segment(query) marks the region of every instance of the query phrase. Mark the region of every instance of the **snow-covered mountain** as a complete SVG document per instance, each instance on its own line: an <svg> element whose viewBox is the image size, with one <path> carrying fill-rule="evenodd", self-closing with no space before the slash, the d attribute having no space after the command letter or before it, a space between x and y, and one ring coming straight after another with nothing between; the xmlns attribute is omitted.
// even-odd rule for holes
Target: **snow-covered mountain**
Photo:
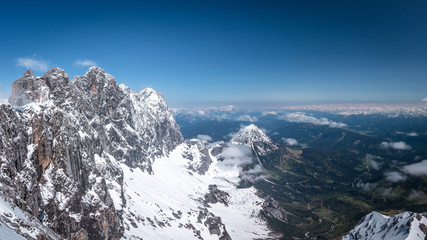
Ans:
<svg viewBox="0 0 427 240"><path fill-rule="evenodd" d="M237 145L244 145L248 146L252 149L255 156L257 160L260 165L266 168L272 167L281 161L281 150L278 144L273 141L268 137L264 131L253 124L247 126L240 129L233 137L230 142Z"/></svg>
<svg viewBox="0 0 427 240"><path fill-rule="evenodd" d="M271 232L261 214L268 202L257 195L254 187L237 188L243 175L258 174L256 165L243 174L241 165L251 163L252 156L249 148L223 143L220 148L198 140L184 140L164 97L159 92L148 88L135 93L123 85L117 85L114 77L96 67L92 67L82 76L76 77L70 82L65 71L58 68L51 69L42 77L35 77L30 70L13 83L9 104L0 104L0 231L31 238L62 239L178 239L264 239L278 237Z"/></svg>
<svg viewBox="0 0 427 240"><path fill-rule="evenodd" d="M342 240L393 240L413 240L418 239L422 240L427 238L427 214L425 213L404 212L400 214L390 217L376 212L372 212L364 217L358 225L342 238Z"/></svg>
<svg viewBox="0 0 427 240"><path fill-rule="evenodd" d="M233 137L231 140L232 143L237 144L244 144L250 146L255 143L261 142L272 145L275 145L271 139L264 133L264 131L259 128L255 125L251 124L243 128L235 135Z"/></svg>
<svg viewBox="0 0 427 240"><path fill-rule="evenodd" d="M230 142L234 144L241 145L241 144L246 145L254 149L258 154L262 155L266 155L273 151L278 150L279 146L266 135L264 131L259 128L253 124L247 126L240 129L233 137Z"/></svg>

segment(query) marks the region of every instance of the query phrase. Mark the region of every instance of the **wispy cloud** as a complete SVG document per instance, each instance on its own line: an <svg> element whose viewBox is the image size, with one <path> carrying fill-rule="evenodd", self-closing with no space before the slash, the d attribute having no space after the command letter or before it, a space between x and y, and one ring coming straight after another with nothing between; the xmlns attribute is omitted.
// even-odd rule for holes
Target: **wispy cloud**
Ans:
<svg viewBox="0 0 427 240"><path fill-rule="evenodd" d="M398 142L382 142L380 146L384 149L390 149L388 148L399 150L410 150L411 148L411 146L402 141Z"/></svg>
<svg viewBox="0 0 427 240"><path fill-rule="evenodd" d="M383 164L382 162L378 161L375 160L382 160L382 158L381 157L370 154L366 154L366 158L367 162L369 162L373 169L377 170L378 171L381 167Z"/></svg>
<svg viewBox="0 0 427 240"><path fill-rule="evenodd" d="M97 62L93 61L94 60L84 59L79 59L74 62L74 65L79 66L85 67L96 66L98 65Z"/></svg>
<svg viewBox="0 0 427 240"><path fill-rule="evenodd" d="M285 144L290 146L295 145L299 144L298 143L298 141L296 139L292 138L282 138L282 140Z"/></svg>
<svg viewBox="0 0 427 240"><path fill-rule="evenodd" d="M364 191L371 191L377 187L377 184L375 183L358 183L357 182L356 187L362 189Z"/></svg>
<svg viewBox="0 0 427 240"><path fill-rule="evenodd" d="M391 171L393 172L386 172L384 175L388 181L393 182L405 181L407 178L408 177L404 175L399 172L395 171Z"/></svg>
<svg viewBox="0 0 427 240"><path fill-rule="evenodd" d="M416 137L420 135L419 134L415 132L411 132L407 133L405 132L397 131L396 134L405 135L412 137Z"/></svg>
<svg viewBox="0 0 427 240"><path fill-rule="evenodd" d="M241 121L253 122L257 122L258 120L255 116L251 116L246 114L245 115L241 115L236 118L236 120Z"/></svg>
<svg viewBox="0 0 427 240"><path fill-rule="evenodd" d="M22 67L36 71L41 72L45 72L47 71L49 67L49 63L46 61L39 58L38 59L35 55L32 57L19 57L15 60L16 62L16 66Z"/></svg>
<svg viewBox="0 0 427 240"><path fill-rule="evenodd" d="M262 111L262 116L271 115L277 115L277 112L275 111L264 111L263 113Z"/></svg>
<svg viewBox="0 0 427 240"><path fill-rule="evenodd" d="M248 167L255 163L252 157L252 152L250 147L243 145L235 145L231 143L224 147L221 155L223 158L223 160L219 162L218 166L225 171L235 170L239 171L239 175L240 179L250 181L252 182L265 177L261 175L264 171L260 165L256 164L251 168Z"/></svg>
<svg viewBox="0 0 427 240"><path fill-rule="evenodd" d="M408 176L427 176L427 160L423 160L423 161L416 163L404 166L399 168L400 171L395 171L385 172L384 175L386 179L387 180L391 182L397 182L404 181L408 179Z"/></svg>
<svg viewBox="0 0 427 240"><path fill-rule="evenodd" d="M302 112L293 112L295 113L290 113L280 116L278 116L278 119L285 120L291 122L306 123L310 123L316 125L326 125L330 127L331 128L339 128L346 127L347 125L341 122L337 122L331 121L326 118L316 118L312 116L307 116Z"/></svg>
<svg viewBox="0 0 427 240"><path fill-rule="evenodd" d="M392 187L391 187L384 189L382 194L384 197L388 197L392 198L390 197L395 197L396 195Z"/></svg>
<svg viewBox="0 0 427 240"><path fill-rule="evenodd" d="M425 192L421 191L412 189L408 197L408 199L412 200L420 197L425 194L423 193Z"/></svg>
<svg viewBox="0 0 427 240"><path fill-rule="evenodd" d="M383 163L373 160L371 160L369 161L373 169L377 170L377 172L380 168L382 164Z"/></svg>
<svg viewBox="0 0 427 240"><path fill-rule="evenodd" d="M203 135L199 134L201 135L197 135L197 139L199 139L203 141L209 142L212 141L212 137L211 137L208 135Z"/></svg>
<svg viewBox="0 0 427 240"><path fill-rule="evenodd" d="M427 96L426 98L424 98L420 101L426 101L427 103Z"/></svg>

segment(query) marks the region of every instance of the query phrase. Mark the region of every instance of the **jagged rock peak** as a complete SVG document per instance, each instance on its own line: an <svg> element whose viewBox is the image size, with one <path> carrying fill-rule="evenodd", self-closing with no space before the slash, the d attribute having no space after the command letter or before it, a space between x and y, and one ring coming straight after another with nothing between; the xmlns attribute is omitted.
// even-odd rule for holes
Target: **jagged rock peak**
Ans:
<svg viewBox="0 0 427 240"><path fill-rule="evenodd" d="M48 70L42 78L43 79L68 79L68 75L65 70L64 70L60 68L52 68Z"/></svg>
<svg viewBox="0 0 427 240"><path fill-rule="evenodd" d="M63 69L59 68L53 68L49 70L48 70L45 75L40 79L43 79L46 83L46 84L51 90L55 89L56 90L65 88L69 83L69 78L67 73Z"/></svg>
<svg viewBox="0 0 427 240"><path fill-rule="evenodd" d="M242 144L249 145L249 146L254 143L264 143L273 144L273 142L264 132L264 131L259 128L255 125L251 124L241 129L231 140L232 143L237 144Z"/></svg>
<svg viewBox="0 0 427 240"><path fill-rule="evenodd" d="M341 240L353 240L360 239L358 240L379 239L426 239L427 235L427 214L425 213L404 212L390 217L374 211L364 217L358 225L345 236Z"/></svg>
<svg viewBox="0 0 427 240"><path fill-rule="evenodd" d="M29 69L25 71L22 77L23 78L33 78L34 76L33 71L30 69Z"/></svg>
<svg viewBox="0 0 427 240"><path fill-rule="evenodd" d="M144 89L139 91L135 93L135 94L139 96L140 99L144 99L148 104L154 105L161 104L167 106L166 101L164 97L161 92L155 90L151 88L146 88Z"/></svg>
<svg viewBox="0 0 427 240"><path fill-rule="evenodd" d="M81 90L95 94L101 93L104 89L111 89L115 90L118 89L115 78L111 75L107 73L101 68L95 66L91 66L86 72L83 76L77 76L72 79L72 84L80 88Z"/></svg>
<svg viewBox="0 0 427 240"><path fill-rule="evenodd" d="M34 101L37 101L41 95L37 91L40 87L45 85L45 82L39 78L34 77L32 70L28 70L24 72L23 77L16 79L12 85L12 94L8 100L11 105L15 107L20 107Z"/></svg>
<svg viewBox="0 0 427 240"><path fill-rule="evenodd" d="M63 69L59 68L52 68L46 72L46 74L42 77L34 77L32 70L28 70L24 72L23 76L15 81L12 86L12 94L9 99L10 104L15 107L21 107L29 103L34 102L42 103L48 101L51 97L56 98L64 98L65 94L64 92L66 87L69 85L69 80L68 75Z"/></svg>

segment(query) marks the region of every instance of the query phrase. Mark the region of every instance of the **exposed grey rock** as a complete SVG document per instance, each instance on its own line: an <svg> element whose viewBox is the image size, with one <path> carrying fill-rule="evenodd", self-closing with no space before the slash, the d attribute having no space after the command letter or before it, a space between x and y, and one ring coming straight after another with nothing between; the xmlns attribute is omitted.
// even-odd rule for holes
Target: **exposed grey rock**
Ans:
<svg viewBox="0 0 427 240"><path fill-rule="evenodd" d="M206 208L199 210L198 221L199 223L203 223L204 225L208 227L209 233L212 235L218 235L218 239L223 240L231 240L231 238L227 231L225 226L222 222L222 220L220 217L216 216L208 211Z"/></svg>
<svg viewBox="0 0 427 240"><path fill-rule="evenodd" d="M288 222L288 215L291 213L289 213L285 210L279 206L278 202L273 198L269 196L268 195L265 199L265 200L262 205L263 211L264 214L268 216L276 219L286 223Z"/></svg>
<svg viewBox="0 0 427 240"><path fill-rule="evenodd" d="M218 203L218 202L223 204L226 206L228 206L228 200L230 196L227 192L223 191L218 189L216 185L209 185L209 191L205 196L205 204L210 204L208 203L214 204Z"/></svg>
<svg viewBox="0 0 427 240"><path fill-rule="evenodd" d="M225 142L221 141L221 142L215 144L211 149L211 154L216 157L220 155L221 154L223 150L227 145Z"/></svg>
<svg viewBox="0 0 427 240"><path fill-rule="evenodd" d="M162 95L150 88L134 93L124 86L118 86L114 78L99 68L91 67L84 76L76 77L71 83L65 70L57 68L51 69L42 77L34 77L31 70L25 72L23 76L13 83L12 95L9 99L10 105L0 105L0 131L1 189L3 193L12 198L15 205L32 215L64 238L71 239L119 239L123 234L122 211L116 208L108 191L116 186L111 182L123 183L123 173L118 165L121 161L131 167L139 167L144 170L151 171L151 164L155 157L166 155L183 141L179 128ZM26 108L23 112L17 111L13 108ZM127 205L122 195L122 206Z"/></svg>
<svg viewBox="0 0 427 240"><path fill-rule="evenodd" d="M209 150L206 145L207 144L198 139L192 139L186 141L187 147L188 145L187 152L186 150L183 154L183 158L184 157L192 161L192 164L188 166L189 169L200 174L204 174L208 171L209 167L212 162L212 160L209 154Z"/></svg>
<svg viewBox="0 0 427 240"><path fill-rule="evenodd" d="M43 82L40 78L35 78L33 73L31 70L27 70L23 75L23 76L15 81L12 86L12 94L9 99L9 103L13 106L20 107L39 98L40 93L34 93L34 89L39 89Z"/></svg>

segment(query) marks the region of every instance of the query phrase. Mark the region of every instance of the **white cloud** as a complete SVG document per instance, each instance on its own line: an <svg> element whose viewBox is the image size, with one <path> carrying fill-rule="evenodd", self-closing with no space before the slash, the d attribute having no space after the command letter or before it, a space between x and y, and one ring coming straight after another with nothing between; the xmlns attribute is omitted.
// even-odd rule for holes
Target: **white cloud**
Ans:
<svg viewBox="0 0 427 240"><path fill-rule="evenodd" d="M209 142L212 141L212 137L211 137L208 135L197 135L197 138L203 141Z"/></svg>
<svg viewBox="0 0 427 240"><path fill-rule="evenodd" d="M236 119L236 120L241 121L256 122L259 120L254 116L246 115L240 115L242 116L238 116Z"/></svg>
<svg viewBox="0 0 427 240"><path fill-rule="evenodd" d="M327 125L331 128L339 128L346 127L347 125L341 122L337 122L331 121L326 118L316 118L312 116L306 116L304 113L300 112L295 112L293 113L289 113L285 115L279 116L278 115L278 119L285 120L291 122L306 123L310 123L316 125Z"/></svg>
<svg viewBox="0 0 427 240"><path fill-rule="evenodd" d="M37 59L36 56L32 56L34 57L20 57L16 59L16 66L25 67L23 68L31 69L35 71L41 72L45 72L48 70L49 66L48 62L44 60L40 59Z"/></svg>
<svg viewBox="0 0 427 240"><path fill-rule="evenodd" d="M374 160L370 160L370 165L371 163L372 168L378 171L380 168L382 164L383 163Z"/></svg>
<svg viewBox="0 0 427 240"><path fill-rule="evenodd" d="M420 101L427 101L427 96L426 98L424 98Z"/></svg>
<svg viewBox="0 0 427 240"><path fill-rule="evenodd" d="M392 187L389 188L385 189L384 188L383 195L383 196L388 197L395 197L396 195L394 192Z"/></svg>
<svg viewBox="0 0 427 240"><path fill-rule="evenodd" d="M296 139L292 138L282 138L282 140L285 144L290 146L295 145L299 144L298 143L298 141Z"/></svg>
<svg viewBox="0 0 427 240"><path fill-rule="evenodd" d="M406 132L397 131L396 134L406 135L411 137L415 137L420 135L419 134L415 132L406 133Z"/></svg>
<svg viewBox="0 0 427 240"><path fill-rule="evenodd" d="M197 110L197 114L200 115L205 115L205 111L201 110Z"/></svg>
<svg viewBox="0 0 427 240"><path fill-rule="evenodd" d="M395 182L404 181L408 178L407 177L399 172L395 171L391 172L387 172L384 174L386 178L386 180L390 181L391 182Z"/></svg>
<svg viewBox="0 0 427 240"><path fill-rule="evenodd" d="M263 167L262 169L261 165L258 165L258 164L254 166L255 167L246 171L245 172L245 173L250 174L259 174L263 172Z"/></svg>
<svg viewBox="0 0 427 240"><path fill-rule="evenodd" d="M275 111L264 111L262 114L262 116L271 115L277 115L277 112Z"/></svg>
<svg viewBox="0 0 427 240"><path fill-rule="evenodd" d="M382 160L382 158L381 157L370 154L366 154L366 160L369 162L373 169L374 169L378 171L381 167L383 163L379 161L375 161L378 160Z"/></svg>
<svg viewBox="0 0 427 240"><path fill-rule="evenodd" d="M358 183L357 182L356 187L362 189L364 191L371 191L378 186L377 185L376 183Z"/></svg>
<svg viewBox="0 0 427 240"><path fill-rule="evenodd" d="M251 156L251 148L247 146L243 145L237 145L229 143L227 146L223 151L221 155L221 156L225 158L225 160L221 161L226 165L233 166L231 165L236 165L238 166L252 163L253 162Z"/></svg>
<svg viewBox="0 0 427 240"><path fill-rule="evenodd" d="M380 148L386 149L390 148L398 150L410 150L411 148L411 146L402 141L398 142L382 142L380 146L382 147Z"/></svg>
<svg viewBox="0 0 427 240"><path fill-rule="evenodd" d="M407 175L402 174L401 172L394 171L390 172L386 172L384 175L388 181L393 182L405 181L406 180L408 175L417 176L427 176L427 160L423 160L423 161L413 164L408 165L401 167L401 171Z"/></svg>
<svg viewBox="0 0 427 240"><path fill-rule="evenodd" d="M222 161L220 161L218 166L226 171L234 170L239 171L239 176L242 180L255 181L264 177L262 174L264 169L259 164L255 164L253 167L248 169L248 166L255 163L252 157L252 151L250 147L243 145L237 145L230 143L222 150L221 156L224 158Z"/></svg>
<svg viewBox="0 0 427 240"><path fill-rule="evenodd" d="M427 160L424 160L418 163L408 165L403 167L402 170L403 172L408 174L411 175L418 176L427 175Z"/></svg>
<svg viewBox="0 0 427 240"><path fill-rule="evenodd" d="M74 62L74 65L86 67L95 66L99 65L95 62L95 61L87 59L79 59Z"/></svg>

